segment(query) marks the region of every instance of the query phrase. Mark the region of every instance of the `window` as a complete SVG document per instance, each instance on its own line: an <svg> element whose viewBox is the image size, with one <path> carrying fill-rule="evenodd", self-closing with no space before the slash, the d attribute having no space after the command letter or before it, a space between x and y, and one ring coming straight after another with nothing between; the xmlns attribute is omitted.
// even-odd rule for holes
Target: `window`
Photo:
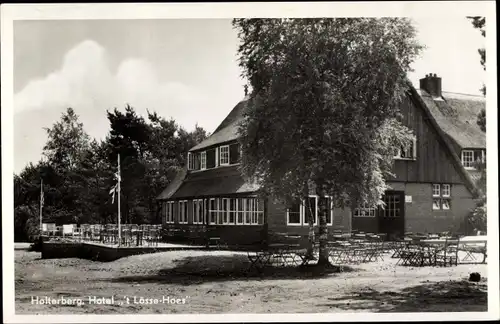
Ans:
<svg viewBox="0 0 500 324"><path fill-rule="evenodd" d="M399 195L394 195L388 194L383 197L384 203L384 205L382 209L382 213L383 217L390 218L396 218L400 217L401 210L400 207L400 199Z"/></svg>
<svg viewBox="0 0 500 324"><path fill-rule="evenodd" d="M445 197L450 197L450 188L451 188L449 184L443 184L442 191L442 196Z"/></svg>
<svg viewBox="0 0 500 324"><path fill-rule="evenodd" d="M212 198L208 200L208 215L210 224L235 225L260 225L264 223L264 201L256 198Z"/></svg>
<svg viewBox="0 0 500 324"><path fill-rule="evenodd" d="M211 198L209 201L209 223L212 224L216 224L217 222L217 205L218 199Z"/></svg>
<svg viewBox="0 0 500 324"><path fill-rule="evenodd" d="M251 216L253 208L253 199L249 198L245 200L247 201L246 202L245 211L244 224L249 225L247 224L251 224Z"/></svg>
<svg viewBox="0 0 500 324"><path fill-rule="evenodd" d="M290 206L287 210L287 225L301 225L302 223L301 211L302 207L300 203L295 203Z"/></svg>
<svg viewBox="0 0 500 324"><path fill-rule="evenodd" d="M318 208L316 196L311 196L306 199L306 203L304 205L304 214L303 223L308 225L309 221L309 217L312 217L314 221L314 225L317 225L318 218L317 215L317 210Z"/></svg>
<svg viewBox="0 0 500 324"><path fill-rule="evenodd" d="M165 223L174 223L174 202L172 201L170 201L165 203Z"/></svg>
<svg viewBox="0 0 500 324"><path fill-rule="evenodd" d="M232 164L236 164L240 162L240 146L237 142L236 144L231 144L229 147L229 155L230 159L229 163Z"/></svg>
<svg viewBox="0 0 500 324"><path fill-rule="evenodd" d="M318 199L318 196L310 196L299 204L294 204L287 208L287 225L307 225L309 222L309 216L313 217L314 221L314 225L317 225L319 221L319 215L320 205L325 202L327 207L326 224L329 225L333 225L333 202L328 196L324 198Z"/></svg>
<svg viewBox="0 0 500 324"><path fill-rule="evenodd" d="M440 197L441 193L440 195L440 184L433 184L432 193L433 197Z"/></svg>
<svg viewBox="0 0 500 324"><path fill-rule="evenodd" d="M202 171L203 170L207 168L207 164L206 153L205 151L203 152L201 152L200 156L201 164L200 162L201 166Z"/></svg>
<svg viewBox="0 0 500 324"><path fill-rule="evenodd" d="M229 223L231 224L235 224L236 215L237 211L236 204L237 206L237 199L233 198L231 198L229 202Z"/></svg>
<svg viewBox="0 0 500 324"><path fill-rule="evenodd" d="M203 224L204 222L204 209L203 200L201 199L195 199L197 200L193 200L193 224Z"/></svg>
<svg viewBox="0 0 500 324"><path fill-rule="evenodd" d="M435 210L449 210L451 207L451 185L449 184L433 184L432 191L433 198L432 209Z"/></svg>
<svg viewBox="0 0 500 324"><path fill-rule="evenodd" d="M220 154L220 165L229 165L230 160L229 157L229 146L227 145L225 146L221 146L219 150Z"/></svg>
<svg viewBox="0 0 500 324"><path fill-rule="evenodd" d="M193 170L195 169L194 156L192 153L188 152L187 158L188 160L188 170Z"/></svg>
<svg viewBox="0 0 500 324"><path fill-rule="evenodd" d="M376 213L376 207L374 206L370 206L366 204L364 204L359 207L354 209L354 217L375 217Z"/></svg>
<svg viewBox="0 0 500 324"><path fill-rule="evenodd" d="M399 148L397 153L395 157L397 159L407 159L412 160L416 159L416 154L417 154L416 150L417 146L416 136L415 138L414 136L411 142L408 146L401 146L401 148Z"/></svg>
<svg viewBox="0 0 500 324"><path fill-rule="evenodd" d="M474 151L470 150L463 150L462 153L462 162L463 166L467 169L474 169L474 161L475 163L474 156Z"/></svg>
<svg viewBox="0 0 500 324"><path fill-rule="evenodd" d="M441 200L439 199L433 199L433 210L440 210L441 208Z"/></svg>
<svg viewBox="0 0 500 324"><path fill-rule="evenodd" d="M229 222L229 201L231 201L227 198L222 198L221 200L222 204L222 208L220 208L220 212L219 217L220 218L222 223L224 224L228 224Z"/></svg>
<svg viewBox="0 0 500 324"><path fill-rule="evenodd" d="M237 207L236 205L237 211L237 216L236 223L239 224L244 224L245 208L246 203L246 199L244 198L238 198L236 201Z"/></svg>
<svg viewBox="0 0 500 324"><path fill-rule="evenodd" d="M179 201L179 224L187 224L188 210L188 204L187 200L183 200L185 201Z"/></svg>
<svg viewBox="0 0 500 324"><path fill-rule="evenodd" d="M208 169L217 167L216 166L216 149L206 150L206 168Z"/></svg>

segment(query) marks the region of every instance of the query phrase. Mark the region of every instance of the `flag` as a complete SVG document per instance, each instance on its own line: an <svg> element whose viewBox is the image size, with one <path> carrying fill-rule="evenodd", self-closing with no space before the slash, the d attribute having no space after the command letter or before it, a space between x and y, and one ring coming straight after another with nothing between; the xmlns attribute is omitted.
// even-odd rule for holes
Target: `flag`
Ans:
<svg viewBox="0 0 500 324"><path fill-rule="evenodd" d="M112 187L109 193L111 196L112 194L112 204L114 204L114 201L116 189L117 185L116 185Z"/></svg>
<svg viewBox="0 0 500 324"><path fill-rule="evenodd" d="M44 205L44 200L43 185L43 180L41 180L41 186L40 199L40 203L41 209Z"/></svg>

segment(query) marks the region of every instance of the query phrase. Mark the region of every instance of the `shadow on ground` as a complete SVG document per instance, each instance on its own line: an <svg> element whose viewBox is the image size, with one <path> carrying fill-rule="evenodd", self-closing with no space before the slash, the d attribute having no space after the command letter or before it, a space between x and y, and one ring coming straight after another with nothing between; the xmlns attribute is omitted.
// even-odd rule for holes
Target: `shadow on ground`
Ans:
<svg viewBox="0 0 500 324"><path fill-rule="evenodd" d="M381 292L370 288L337 298L328 298L329 303L317 305L320 306L354 311L387 312L414 312L419 309L424 311L433 312L476 312L487 311L487 286L485 281L474 283L464 280L455 280L453 281L447 281L427 283L411 287L405 288L397 292L393 291L385 291Z"/></svg>
<svg viewBox="0 0 500 324"><path fill-rule="evenodd" d="M250 267L250 263L246 255L229 255L227 256L197 256L184 258L180 260L174 260L174 267L160 270L155 274L135 276L128 276L111 279L112 282L148 283L162 283L192 285L207 282L241 280L258 280L270 278L277 279L315 279L329 276L337 273L344 272L361 271L344 265L342 268L334 266L329 268L320 268L314 265L283 267L267 267L260 269Z"/></svg>

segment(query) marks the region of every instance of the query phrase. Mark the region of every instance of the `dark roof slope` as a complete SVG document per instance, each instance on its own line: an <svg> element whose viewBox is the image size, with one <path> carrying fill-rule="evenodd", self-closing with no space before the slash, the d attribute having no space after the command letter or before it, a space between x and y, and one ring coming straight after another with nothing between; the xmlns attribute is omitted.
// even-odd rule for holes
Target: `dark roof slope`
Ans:
<svg viewBox="0 0 500 324"><path fill-rule="evenodd" d="M228 115L216 129L213 134L203 141L197 145L190 149L190 151L194 151L206 148L214 145L231 141L238 139L238 125L243 117L243 113L249 101L249 97L245 97L242 101L237 104Z"/></svg>
<svg viewBox="0 0 500 324"><path fill-rule="evenodd" d="M165 200L171 198L171 197L179 188L182 184L187 174L187 170L186 168L182 168L177 174L175 178L170 183L157 197L156 199L159 200Z"/></svg>
<svg viewBox="0 0 500 324"><path fill-rule="evenodd" d="M182 184L173 195L168 198L174 199L198 197L210 197L222 195L244 193L254 192L259 189L257 185L249 183L243 178L237 166L230 166L220 168L212 169L200 172L192 172L187 175Z"/></svg>
<svg viewBox="0 0 500 324"><path fill-rule="evenodd" d="M485 101L483 97L445 92L442 93L442 98L433 98L425 90L418 90L419 94L439 126L448 137L452 139L461 148L475 148L482 149L486 148L486 137L484 132L482 132L477 124L477 116L481 110L485 108Z"/></svg>

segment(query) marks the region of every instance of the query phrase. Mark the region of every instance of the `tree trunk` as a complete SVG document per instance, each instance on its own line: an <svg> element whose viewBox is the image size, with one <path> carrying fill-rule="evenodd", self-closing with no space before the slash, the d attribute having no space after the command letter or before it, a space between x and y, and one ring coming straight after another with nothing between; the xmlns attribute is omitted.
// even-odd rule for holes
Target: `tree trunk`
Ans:
<svg viewBox="0 0 500 324"><path fill-rule="evenodd" d="M310 259L314 259L314 245L315 239L314 226L314 222L313 213L309 212L308 223L309 225L308 240L307 257ZM304 202L308 202L307 201L309 194L309 188L306 184L303 189L303 192ZM305 208L308 208L308 204L305 204Z"/></svg>
<svg viewBox="0 0 500 324"><path fill-rule="evenodd" d="M319 184L316 190L318 198L319 226L319 254L318 265L331 266L329 259L329 255L327 245L328 236L326 220L327 213L329 209L328 206L324 191Z"/></svg>

